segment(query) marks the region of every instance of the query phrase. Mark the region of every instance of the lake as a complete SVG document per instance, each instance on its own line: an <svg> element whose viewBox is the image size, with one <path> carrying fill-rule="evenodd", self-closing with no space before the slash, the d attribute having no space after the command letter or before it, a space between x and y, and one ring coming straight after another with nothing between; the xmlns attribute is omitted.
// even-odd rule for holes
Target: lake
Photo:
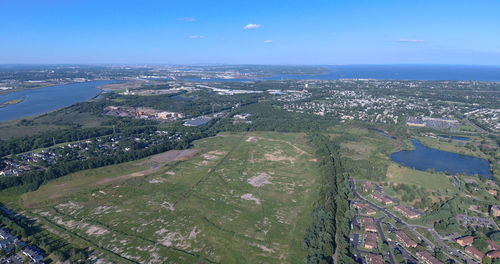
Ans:
<svg viewBox="0 0 500 264"><path fill-rule="evenodd" d="M77 83L53 86L26 90L5 94L0 96L0 103L12 100L23 98L24 100L17 104L10 105L0 108L0 122L18 119L23 117L46 113L52 111L66 107L76 103L89 100L98 95L100 90L96 87L112 83L116 83L120 81L93 81L91 82Z"/></svg>
<svg viewBox="0 0 500 264"><path fill-rule="evenodd" d="M456 174L460 173L470 175L474 175L476 174L488 178L492 177L489 161L484 159L456 153L452 152L443 151L426 146L414 138L411 143L415 146L415 150L404 150L391 154L391 159L395 162L408 167L423 171L426 171L432 169L437 172L447 172L452 174Z"/></svg>

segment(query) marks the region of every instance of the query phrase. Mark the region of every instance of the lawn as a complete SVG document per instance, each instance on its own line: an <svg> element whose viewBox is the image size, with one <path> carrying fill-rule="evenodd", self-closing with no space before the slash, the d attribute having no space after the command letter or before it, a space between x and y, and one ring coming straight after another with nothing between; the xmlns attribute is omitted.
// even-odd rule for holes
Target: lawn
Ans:
<svg viewBox="0 0 500 264"><path fill-rule="evenodd" d="M34 192L23 194L17 203L19 209L45 223L51 228L78 238L97 250L102 258L120 262L161 263L303 263L305 255L302 245L304 233L310 222L310 215L314 202L317 198L318 176L315 160L303 134L260 132L254 133L224 134L194 142L197 153L153 168L151 158L72 174L50 182ZM9 205L16 205L10 200Z"/></svg>
<svg viewBox="0 0 500 264"><path fill-rule="evenodd" d="M405 167L391 162L387 170L386 180L391 183L415 185L423 187L430 191L451 190L455 189L451 182L450 183L449 177L444 174L440 173L434 173L421 171Z"/></svg>

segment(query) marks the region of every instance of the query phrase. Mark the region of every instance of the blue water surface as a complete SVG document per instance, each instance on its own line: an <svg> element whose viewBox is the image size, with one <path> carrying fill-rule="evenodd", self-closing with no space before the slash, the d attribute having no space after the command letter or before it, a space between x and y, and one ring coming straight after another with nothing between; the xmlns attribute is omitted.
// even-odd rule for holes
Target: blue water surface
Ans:
<svg viewBox="0 0 500 264"><path fill-rule="evenodd" d="M489 161L481 158L466 155L462 155L457 153L444 151L432 148L426 146L414 138L412 142L416 149L414 150L404 150L391 154L391 159L395 162L403 165L412 168L422 171L433 169L437 172L447 172L452 174L456 174L460 173L468 175L476 175L492 178L492 173L490 167Z"/></svg>
<svg viewBox="0 0 500 264"><path fill-rule="evenodd" d="M349 79L368 79L391 80L466 80L489 81L500 81L500 66L482 66L460 65L340 65L338 66L323 66L330 71L322 74L281 74L268 77L258 78L225 79L219 78L208 79L194 78L185 78L183 79L200 82L237 82L248 81L271 80L286 80L307 79L326 80Z"/></svg>
<svg viewBox="0 0 500 264"><path fill-rule="evenodd" d="M98 95L100 91L97 87L107 84L121 82L119 81L93 81L91 82L77 83L40 88L20 91L2 95L0 95L0 103L12 100L24 98L24 100L20 103L12 105L8 105L0 108L0 122L9 120L13 120L28 116L46 113L52 111L69 106L75 103L89 100Z"/></svg>

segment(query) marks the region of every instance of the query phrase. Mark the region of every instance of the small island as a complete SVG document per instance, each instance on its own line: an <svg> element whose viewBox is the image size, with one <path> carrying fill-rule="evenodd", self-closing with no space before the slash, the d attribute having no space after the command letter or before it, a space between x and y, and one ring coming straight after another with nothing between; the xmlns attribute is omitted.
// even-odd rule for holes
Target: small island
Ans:
<svg viewBox="0 0 500 264"><path fill-rule="evenodd" d="M8 105L13 105L18 104L22 102L26 99L26 96L25 96L21 98L20 98L7 101L0 103L0 108L10 106Z"/></svg>

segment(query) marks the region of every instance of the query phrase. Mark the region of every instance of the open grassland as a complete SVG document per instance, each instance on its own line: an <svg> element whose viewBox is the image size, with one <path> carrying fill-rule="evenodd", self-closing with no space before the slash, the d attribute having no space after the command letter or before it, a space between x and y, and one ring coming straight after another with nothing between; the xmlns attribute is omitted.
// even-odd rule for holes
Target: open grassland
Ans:
<svg viewBox="0 0 500 264"><path fill-rule="evenodd" d="M123 164L75 173L50 182L36 191L21 195L17 202L18 209L38 219L52 231L73 241L77 240L96 249L99 255L114 262L175 263L302 263L305 256L302 246L303 238L314 202L317 198L318 176L315 160L303 134L267 133L252 133L224 134L195 142L194 149L182 152L166 154ZM16 205L10 200L10 206Z"/></svg>
<svg viewBox="0 0 500 264"><path fill-rule="evenodd" d="M19 120L13 120L0 123L0 139L8 139L14 137L31 136L41 132L51 131L55 130L71 128L76 126L86 128L101 126L103 122L110 120L110 118L106 116L99 116L86 112L81 112L74 107L68 107L59 110L40 115L25 117Z"/></svg>
<svg viewBox="0 0 500 264"><path fill-rule="evenodd" d="M421 171L402 166L394 163L391 163L388 168L386 177L388 182L398 184L403 184L416 185L425 188L430 191L447 190L454 190L455 188L451 183L449 178L450 177L442 173L434 173Z"/></svg>

